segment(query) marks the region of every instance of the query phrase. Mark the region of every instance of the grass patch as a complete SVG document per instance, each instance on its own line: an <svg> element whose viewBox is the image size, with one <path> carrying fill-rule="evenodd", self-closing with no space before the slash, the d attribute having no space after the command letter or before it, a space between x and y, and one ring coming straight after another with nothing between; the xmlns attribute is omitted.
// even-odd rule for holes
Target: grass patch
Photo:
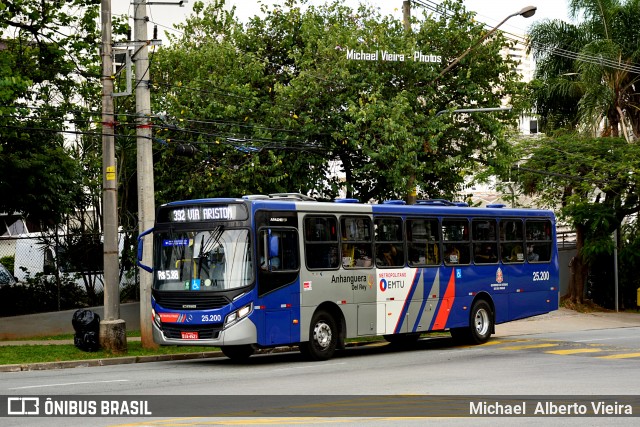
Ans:
<svg viewBox="0 0 640 427"><path fill-rule="evenodd" d="M70 340L74 340L74 334L62 334L58 335L36 336L31 337L23 338L0 339L0 341L49 341ZM128 337L140 337L142 333L138 330L131 331L127 330L125 335Z"/></svg>
<svg viewBox="0 0 640 427"><path fill-rule="evenodd" d="M17 364L25 364L51 362L57 362L77 360L84 360L103 359L121 357L152 356L174 354L207 352L219 350L217 347L191 346L162 346L157 349L144 349L139 341L129 341L127 344L128 350L126 355L117 355L106 351L86 352L80 350L71 344L31 345L20 345L4 346L0 347L0 365Z"/></svg>
<svg viewBox="0 0 640 427"><path fill-rule="evenodd" d="M72 344L32 344L0 346L0 365L41 363L86 360L105 359L121 357L151 356L219 351L219 347L193 346L161 346L156 349L146 349L142 348L141 342L136 340L129 340L127 344L128 350L126 354L120 355L100 350L95 352L85 352L77 348ZM40 340L44 341L73 340L73 334L61 335L26 339L26 341ZM346 342L372 342L383 341L382 336L369 336L350 339ZM434 332L422 335L430 336L449 336L448 332ZM127 337L140 337L140 331L127 331Z"/></svg>

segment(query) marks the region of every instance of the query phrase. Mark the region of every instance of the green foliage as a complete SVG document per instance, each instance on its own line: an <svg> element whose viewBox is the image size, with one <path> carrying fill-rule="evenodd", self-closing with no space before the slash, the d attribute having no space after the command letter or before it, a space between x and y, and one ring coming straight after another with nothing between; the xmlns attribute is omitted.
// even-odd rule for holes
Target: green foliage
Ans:
<svg viewBox="0 0 640 427"><path fill-rule="evenodd" d="M79 98L88 104L96 98L96 85L99 81L98 30L97 26L98 4L93 0L71 0L63 2L44 2L37 0L15 0L0 13L0 28L6 48L0 51L0 142L2 175L0 179L0 211L21 213L33 220L49 226L60 223L74 208L83 195L82 175L86 165L81 165L64 143L63 133L69 129L65 124L69 119L69 111L85 109L77 106ZM74 130L86 130L91 126L79 112L75 117Z"/></svg>
<svg viewBox="0 0 640 427"><path fill-rule="evenodd" d="M49 344L47 345L21 345L3 346L0 356L0 365L16 364L37 363L83 360L105 359L123 356L102 350L94 352L86 352L81 350L70 344ZM220 350L212 347L202 347L196 346L192 347L162 346L158 348L150 349L144 349L139 341L128 340L127 345L127 357L146 356L153 356L177 354L198 353L216 351Z"/></svg>
<svg viewBox="0 0 640 427"><path fill-rule="evenodd" d="M0 259L0 264L2 264L7 270L11 274L13 274L14 270L15 260L15 256L5 256L1 258Z"/></svg>
<svg viewBox="0 0 640 427"><path fill-rule="evenodd" d="M483 36L486 31L458 1L445 1L446 16L422 16L413 21L414 32L406 32L401 22L364 5L355 11L339 2L320 7L308 6L306 0L294 0L262 10L265 16L252 18L245 27L222 9L222 0L209 4L195 3L194 14L180 29L184 34L172 37L170 46L154 53L152 71L154 85L153 110L166 112L167 120L155 136L167 145L159 145L156 166L156 188L159 201L197 197L294 191L332 198L344 184L349 194L364 201L403 198L417 185L422 197L450 196L460 189L466 174L478 167L478 162L507 151L504 124L513 124L514 114L435 115L438 111L467 107L496 107L506 95L518 100L520 92L512 62L504 61L499 52L506 41L500 34L480 46L437 82L433 81L443 66ZM348 50L405 54L405 61L359 61L346 58ZM193 159L175 157L171 145L180 142L191 142L200 150ZM413 52L442 56L442 63L413 61ZM335 168L345 175L347 182L341 182Z"/></svg>
<svg viewBox="0 0 640 427"><path fill-rule="evenodd" d="M640 275L638 275L638 265L640 265L640 228L637 220L635 220L623 225L621 229L621 235L622 249L618 252L619 278L622 309L632 309L637 307L640 303L637 299L637 289L640 289Z"/></svg>
<svg viewBox="0 0 640 427"><path fill-rule="evenodd" d="M570 7L573 17L583 19L573 25L559 20L538 22L529 32L530 46L537 64L536 77L530 88L534 100L535 110L540 116L542 129L547 132L560 128L576 129L596 134L605 119L603 135L621 136L630 141L640 138L640 96L637 89L640 79L637 72L630 68L640 60L640 37L635 29L640 25L640 0L571 0Z"/></svg>
<svg viewBox="0 0 640 427"><path fill-rule="evenodd" d="M636 190L640 179L634 171L640 170L640 147L634 144L629 144L622 138L587 138L568 134L553 138L547 138L523 142L520 148L527 158L522 164L520 177L526 191L530 194L536 193L548 206L561 206L560 215L566 221L574 225L585 224L592 237L609 235L618 228L625 217L640 211L640 204Z"/></svg>
<svg viewBox="0 0 640 427"><path fill-rule="evenodd" d="M89 306L86 291L80 288L70 276L63 277L59 288L54 279L46 276L42 273L38 273L32 277L29 277L26 282L8 286L0 287L0 313L4 316L11 316L63 310Z"/></svg>
<svg viewBox="0 0 640 427"><path fill-rule="evenodd" d="M589 286L591 297L600 304L612 307L614 299L610 292L610 286L613 282L612 257L615 247L612 235L640 212L640 198L637 191L640 183L640 145L627 143L623 138L590 138L569 134L556 137L522 142L518 148L523 157L518 178L527 193L536 195L549 207L560 207L559 218L578 232L578 255L586 265L591 268ZM628 251L624 246L633 240L627 237L622 243L622 252ZM634 262L631 255L625 255L625 262ZM623 268L635 268L635 263ZM628 282L622 286L633 286Z"/></svg>

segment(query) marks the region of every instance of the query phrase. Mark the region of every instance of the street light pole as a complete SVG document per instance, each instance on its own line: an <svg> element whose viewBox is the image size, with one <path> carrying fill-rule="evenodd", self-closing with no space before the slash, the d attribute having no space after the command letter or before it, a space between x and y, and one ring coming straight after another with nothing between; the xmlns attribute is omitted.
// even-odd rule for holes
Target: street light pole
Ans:
<svg viewBox="0 0 640 427"><path fill-rule="evenodd" d="M147 25L148 21L146 0L134 0L134 34L135 42L141 44L135 56L136 84L137 150L138 219L140 233L152 227L155 220L154 178L152 145L149 68ZM151 325L151 294L152 276L148 273L141 270L140 279L140 315L141 341L143 348L153 348L157 346L153 341ZM145 239L143 243L144 247L142 262L151 266L152 239Z"/></svg>
<svg viewBox="0 0 640 427"><path fill-rule="evenodd" d="M535 6L526 6L519 11L512 14L503 19L499 24L494 27L474 44L467 49L467 50L457 57L444 69L440 73L436 78L436 81L455 66L458 62L474 49L487 38L493 34L499 27L512 17L517 16L523 16L524 18L528 18L534 15L537 9Z"/></svg>

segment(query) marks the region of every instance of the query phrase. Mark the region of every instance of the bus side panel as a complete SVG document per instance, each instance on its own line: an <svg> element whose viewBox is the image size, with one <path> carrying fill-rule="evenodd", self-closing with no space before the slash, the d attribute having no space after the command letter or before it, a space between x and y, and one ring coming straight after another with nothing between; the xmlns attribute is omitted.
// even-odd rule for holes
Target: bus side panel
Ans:
<svg viewBox="0 0 640 427"><path fill-rule="evenodd" d="M558 269L557 258L555 255L550 263L528 263L520 265L516 268L512 268L508 277L509 281L509 320L513 320L525 318L550 312L558 309Z"/></svg>
<svg viewBox="0 0 640 427"><path fill-rule="evenodd" d="M265 346L284 345L299 342L300 338L300 304L299 279L294 282L282 288L275 290L257 299L254 309L255 314L252 318L256 324L258 331L258 345Z"/></svg>

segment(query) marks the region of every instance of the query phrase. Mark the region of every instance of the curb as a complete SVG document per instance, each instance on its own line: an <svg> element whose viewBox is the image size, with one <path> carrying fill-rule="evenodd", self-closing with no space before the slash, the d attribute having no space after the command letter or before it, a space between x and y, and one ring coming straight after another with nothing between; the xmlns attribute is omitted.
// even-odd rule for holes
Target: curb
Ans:
<svg viewBox="0 0 640 427"><path fill-rule="evenodd" d="M146 356L128 356L99 359L77 360L54 362L47 362L23 364L0 365L0 373L7 372L40 371L45 370L75 368L82 367L92 367L111 366L138 363L144 363L168 361L177 361L227 357L220 351L212 351L210 352L182 353L164 355ZM284 353L298 351L297 346L288 346L284 347L280 347L257 350L255 354L265 354ZM368 341L366 342L359 342L347 343L345 347L355 347L364 346L374 341Z"/></svg>
<svg viewBox="0 0 640 427"><path fill-rule="evenodd" d="M48 362L24 364L0 365L0 372L15 372L73 368L82 367L91 367L108 366L137 363L144 363L166 361L174 361L224 357L221 351L215 351L211 352L187 353L151 356L129 356L100 359L80 360L53 362Z"/></svg>

